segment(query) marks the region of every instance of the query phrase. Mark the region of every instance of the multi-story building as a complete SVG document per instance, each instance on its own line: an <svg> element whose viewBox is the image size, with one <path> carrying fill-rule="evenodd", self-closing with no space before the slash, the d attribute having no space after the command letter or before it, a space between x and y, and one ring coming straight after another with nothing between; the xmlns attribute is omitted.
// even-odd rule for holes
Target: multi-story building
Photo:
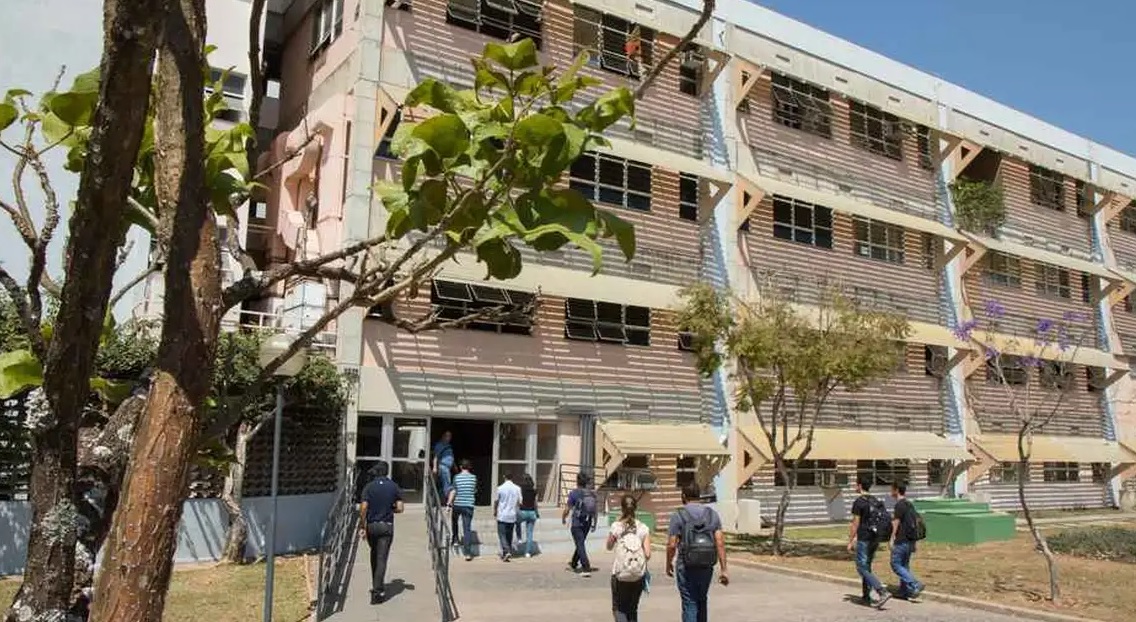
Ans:
<svg viewBox="0 0 1136 622"><path fill-rule="evenodd" d="M1075 348L1045 350L1045 372L1031 396L1044 402L1072 383L1060 413L1035 441L1029 492L1041 507L1091 507L1118 503L1125 474L1136 461L1136 427L1125 347L1136 335L1130 294L1136 274L1136 160L742 0L720 0L715 17L640 101L636 127L614 127L611 148L580 158L565 181L635 224L639 252L626 264L612 251L601 274L591 277L589 260L575 251L525 255L526 267L516 280L487 283L473 259L452 263L394 312L436 310L456 316L482 305L540 303L526 320L414 335L398 332L362 308L337 320L335 346L337 361L359 379L346 430L347 455L359 464L389 460L395 478L413 495L419 489L432 442L448 429L457 451L492 483L508 472L533 474L550 503L580 468L623 482L655 483L650 499L658 509L674 504L678 483L723 466L714 489L724 507L739 497L773 501L782 485L752 418L733 411L726 375L700 380L675 317L680 286L704 278L745 298L769 281L804 305L815 303L820 286L837 280L863 304L904 311L913 324L904 359L890 378L860 392L836 394L822 415L815 448L800 471L792 521L844 518L856 475L908 480L917 494L936 494L945 487L987 496L999 507L1014 507L1014 427L1004 387L991 383L980 345L957 338L952 329L996 306L1008 379L1018 379L1015 355L1029 356L1028 338L1042 319L1071 325ZM280 132L266 158L303 145L305 153L274 172L255 245L266 264L336 248L384 227L384 211L372 193L373 183L399 174L388 142L398 124L426 113L400 106L410 87L428 76L471 87L469 59L491 41L533 37L546 64L565 66L582 48L597 52L585 70L608 86L631 85L686 34L701 7L695 0L297 0L280 7L280 24L269 44L281 50ZM991 182L1005 194L1006 222L993 236L959 229L949 185L958 178ZM298 281L281 294L299 324L337 299L337 285ZM629 58L628 37L642 43Z"/></svg>

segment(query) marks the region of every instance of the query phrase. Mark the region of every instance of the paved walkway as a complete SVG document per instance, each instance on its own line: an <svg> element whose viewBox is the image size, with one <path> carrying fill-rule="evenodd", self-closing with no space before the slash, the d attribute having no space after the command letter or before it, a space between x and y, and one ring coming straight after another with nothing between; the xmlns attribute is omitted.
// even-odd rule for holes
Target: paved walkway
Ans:
<svg viewBox="0 0 1136 622"><path fill-rule="evenodd" d="M601 571L587 580L567 572L561 554L504 562L484 556L469 562L452 557L452 583L462 622L558 622L599 621L611 619L609 582ZM914 604L895 600L878 613L846 600L858 596L858 589L734 566L729 587L713 586L711 593L711 619L733 622L795 621L806 622L860 622L865 619L916 622L1008 622L1017 618L929 602ZM344 610L328 619L332 622L437 622L439 610L426 548L425 527L421 513L407 513L398 524L387 578L389 601L376 607L368 604L369 573L366 543L359 548ZM651 563L657 570L651 594L644 596L640 611L644 620L677 620L680 601L672 582L663 575L661 557ZM600 538L593 538L593 565L610 568L611 558L602 548Z"/></svg>

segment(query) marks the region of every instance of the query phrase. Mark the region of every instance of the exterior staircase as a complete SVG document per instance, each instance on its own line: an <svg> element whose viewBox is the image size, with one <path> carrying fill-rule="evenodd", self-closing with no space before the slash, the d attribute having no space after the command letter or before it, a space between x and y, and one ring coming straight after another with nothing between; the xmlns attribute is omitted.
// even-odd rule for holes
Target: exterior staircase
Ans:
<svg viewBox="0 0 1136 622"><path fill-rule="evenodd" d="M540 518L535 525L534 546L534 555L548 554L565 556L565 562L575 548L568 527L561 524L561 509L553 505L546 505L539 508ZM475 556L495 556L499 553L497 523L493 516L491 507L476 507L471 525L472 533L472 549ZM589 550L602 545L596 534L606 533L602 526L589 539ZM514 533L514 556L523 556L524 548ZM461 536L460 521L457 533Z"/></svg>

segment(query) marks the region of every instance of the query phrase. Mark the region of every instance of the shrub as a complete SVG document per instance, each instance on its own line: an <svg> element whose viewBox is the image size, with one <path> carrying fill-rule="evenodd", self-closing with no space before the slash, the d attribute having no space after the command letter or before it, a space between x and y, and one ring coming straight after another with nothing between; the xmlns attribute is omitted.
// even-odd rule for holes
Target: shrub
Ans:
<svg viewBox="0 0 1136 622"><path fill-rule="evenodd" d="M1059 533L1048 538L1049 546L1056 552L1079 557L1136 564L1136 529L1108 526L1110 527L1090 527L1065 531Z"/></svg>
<svg viewBox="0 0 1136 622"><path fill-rule="evenodd" d="M992 183L962 178L951 184L950 188L955 206L958 223L961 228L980 233L994 234L1005 221L1006 217L1004 200L1001 188Z"/></svg>

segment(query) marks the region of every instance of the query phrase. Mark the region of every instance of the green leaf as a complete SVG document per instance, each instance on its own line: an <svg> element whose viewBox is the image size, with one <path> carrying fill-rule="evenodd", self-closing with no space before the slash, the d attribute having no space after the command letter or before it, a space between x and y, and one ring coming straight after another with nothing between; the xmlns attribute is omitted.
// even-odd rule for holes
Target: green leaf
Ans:
<svg viewBox="0 0 1136 622"><path fill-rule="evenodd" d="M603 237L614 237L627 261L631 261L634 257L636 250L636 240L633 225L611 212L597 208L596 212L602 224Z"/></svg>
<svg viewBox="0 0 1136 622"><path fill-rule="evenodd" d="M4 102L13 103L16 99L32 95L30 91L23 89L16 88L14 89L9 89L5 95Z"/></svg>
<svg viewBox="0 0 1136 622"><path fill-rule="evenodd" d="M548 80L542 74L533 72L524 72L514 80L514 84L515 92L520 95L531 97L536 96L549 88Z"/></svg>
<svg viewBox="0 0 1136 622"><path fill-rule="evenodd" d="M130 396L132 389L130 383L113 381L98 377L91 379L90 384L91 390L96 393L106 402L112 404L119 404Z"/></svg>
<svg viewBox="0 0 1136 622"><path fill-rule="evenodd" d="M562 124L563 130L562 134L554 138L550 143L540 165L540 172L547 177L559 176L562 172L566 170L583 154L588 137L587 131L571 123Z"/></svg>
<svg viewBox="0 0 1136 622"><path fill-rule="evenodd" d="M0 105L0 131L4 130L12 124L19 116L19 112L16 106L6 102L2 102Z"/></svg>
<svg viewBox="0 0 1136 622"><path fill-rule="evenodd" d="M578 113L577 118L582 124L596 132L601 132L624 117L634 115L635 107L634 97L630 90L620 87L605 93L592 104L587 106Z"/></svg>
<svg viewBox="0 0 1136 622"><path fill-rule="evenodd" d="M440 179L428 179L423 182L417 191L411 193L410 212L411 221L414 227L422 231L426 231L441 220L447 209L447 193L446 182Z"/></svg>
<svg viewBox="0 0 1136 622"><path fill-rule="evenodd" d="M545 114L537 113L526 117L516 124L514 134L518 143L525 146L538 147L543 147L557 137L564 134L565 128L562 123Z"/></svg>
<svg viewBox="0 0 1136 622"><path fill-rule="evenodd" d="M55 95L48 103L48 109L66 124L73 126L89 125L97 102L97 94L89 94L70 92Z"/></svg>
<svg viewBox="0 0 1136 622"><path fill-rule="evenodd" d="M451 219L447 232L448 236L456 242L465 243L485 223L489 213L489 205L485 204L483 195L475 193L469 193Z"/></svg>
<svg viewBox="0 0 1136 622"><path fill-rule="evenodd" d="M402 188L408 192L414 187L420 168L420 162L421 156L415 156L404 160L401 171Z"/></svg>
<svg viewBox="0 0 1136 622"><path fill-rule="evenodd" d="M100 70L98 66L84 73L77 75L72 84L70 92L79 94L96 95L99 93L100 79Z"/></svg>
<svg viewBox="0 0 1136 622"><path fill-rule="evenodd" d="M41 386L43 379L43 372L41 364L29 350L16 350L10 352L0 353L0 399L6 399L23 390L32 387Z"/></svg>
<svg viewBox="0 0 1136 622"><path fill-rule="evenodd" d="M428 78L420 83L406 96L405 103L406 107L414 107L424 104L446 113L457 113L461 108L458 95L450 85Z"/></svg>
<svg viewBox="0 0 1136 622"><path fill-rule="evenodd" d="M128 224L140 227L152 235L156 234L152 220L144 215L141 208L132 203L128 202L126 206L125 217Z"/></svg>
<svg viewBox="0 0 1136 622"><path fill-rule="evenodd" d="M454 114L440 114L423 121L413 129L412 135L423 141L441 158L452 158L463 152L469 147L470 141L469 131L459 117Z"/></svg>
<svg viewBox="0 0 1136 622"><path fill-rule="evenodd" d="M494 69L485 61L479 58L475 58L471 60L475 70L475 90L479 91L484 89L495 90L493 89L507 90L509 86L508 78L502 73Z"/></svg>
<svg viewBox="0 0 1136 622"><path fill-rule="evenodd" d="M483 56L512 71L520 71L538 65L538 60L536 46L531 39L526 38L516 42L504 44L490 43L485 46Z"/></svg>
<svg viewBox="0 0 1136 622"><path fill-rule="evenodd" d="M499 238L492 238L484 241L476 247L478 259L487 265L487 277L503 280L514 278L520 274L522 266L521 252L506 240Z"/></svg>

